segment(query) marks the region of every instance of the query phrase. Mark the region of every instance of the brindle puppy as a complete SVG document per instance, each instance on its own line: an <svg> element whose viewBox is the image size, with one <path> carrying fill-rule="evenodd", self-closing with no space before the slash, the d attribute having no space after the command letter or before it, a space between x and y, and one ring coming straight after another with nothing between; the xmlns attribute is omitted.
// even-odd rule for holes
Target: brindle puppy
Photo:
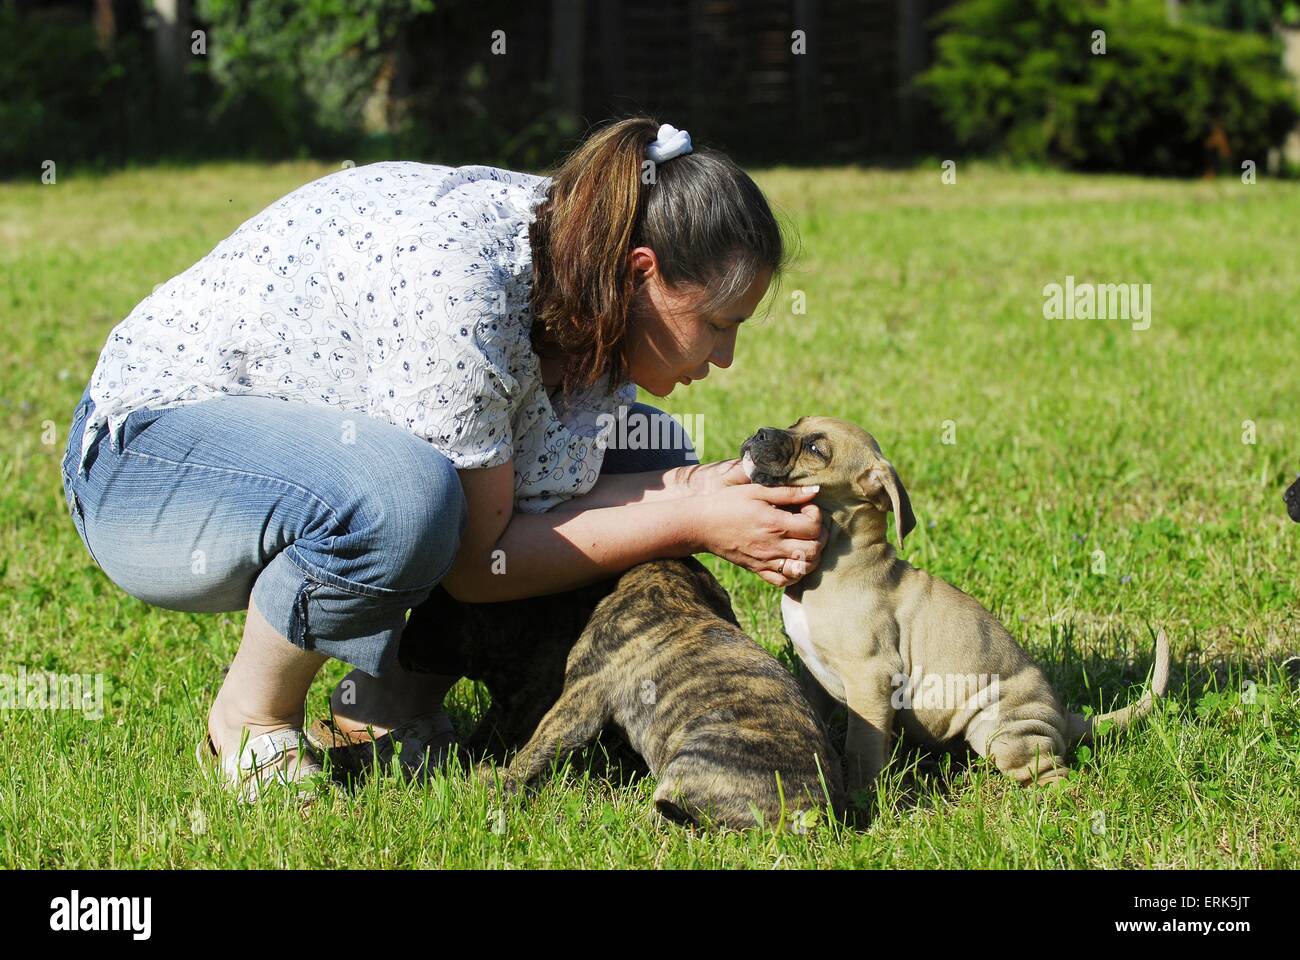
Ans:
<svg viewBox="0 0 1300 960"><path fill-rule="evenodd" d="M468 758L479 763L492 759L502 763L530 739L547 710L557 701L563 688L566 658L599 602L615 588L616 577L575 590L522 600L477 604L457 602L439 585L425 602L413 608L399 645L399 661L407 670L465 677L484 683L491 694L491 705L463 745Z"/></svg>
<svg viewBox="0 0 1300 960"><path fill-rule="evenodd" d="M783 810L797 811L825 805L828 795L834 810L843 809L840 764L820 723L791 674L738 627L725 592L703 565L693 559L645 562L624 573L612 594L601 600L568 657L562 693L505 771L505 788L515 790L542 777L553 761L590 742L607 723L617 727L659 780L653 799L659 812L674 822L742 828L756 824L756 812L768 825L779 822Z"/></svg>

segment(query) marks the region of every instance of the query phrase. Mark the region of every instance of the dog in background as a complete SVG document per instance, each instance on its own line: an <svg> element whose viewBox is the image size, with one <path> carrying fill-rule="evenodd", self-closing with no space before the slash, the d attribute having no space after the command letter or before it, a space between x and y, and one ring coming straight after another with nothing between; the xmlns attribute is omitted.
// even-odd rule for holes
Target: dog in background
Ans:
<svg viewBox="0 0 1300 960"><path fill-rule="evenodd" d="M1284 501L1286 504L1288 513L1291 519L1296 522L1300 522L1300 475L1286 491L1284 495Z"/></svg>
<svg viewBox="0 0 1300 960"><path fill-rule="evenodd" d="M1122 729L1151 710L1154 696L1164 695L1168 682L1169 650L1163 630L1157 638L1152 688L1139 703L1092 719L1065 711L1043 673L996 618L972 597L900 559L886 539L887 513L894 513L899 544L916 523L907 492L873 437L852 423L832 418L803 417L788 429L761 428L742 445L742 463L751 480L769 485L821 485L816 500L831 528L818 568L785 591L781 608L786 631L805 666L811 690L824 705L828 697L848 706L846 750L850 791L870 785L888 762L890 736L897 722L908 740L939 744L961 737L980 755L991 758L1000 770L1023 784L1055 780L1068 773L1064 754L1107 728Z"/></svg>

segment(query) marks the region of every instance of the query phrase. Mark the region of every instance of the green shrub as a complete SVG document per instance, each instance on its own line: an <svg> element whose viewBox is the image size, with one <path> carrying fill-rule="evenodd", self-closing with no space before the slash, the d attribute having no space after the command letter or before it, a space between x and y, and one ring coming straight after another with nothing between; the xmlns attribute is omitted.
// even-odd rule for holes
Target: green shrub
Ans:
<svg viewBox="0 0 1300 960"><path fill-rule="evenodd" d="M1103 4L1092 0L961 0L937 19L947 30L938 38L936 64L919 80L963 148L1002 154L1021 161L1056 163L1081 169L1195 176L1210 168L1237 169L1244 159L1263 165L1268 149L1280 143L1299 118L1295 83L1282 66L1280 44L1270 38L1165 20L1163 0ZM1104 31L1105 54L1093 53L1097 30Z"/></svg>
<svg viewBox="0 0 1300 960"><path fill-rule="evenodd" d="M219 92L208 112L209 127L230 126L251 150L276 155L340 149L355 141L363 126L362 115L384 57L397 35L412 19L435 9L432 0L215 0L200 0L195 11L210 33L209 70Z"/></svg>

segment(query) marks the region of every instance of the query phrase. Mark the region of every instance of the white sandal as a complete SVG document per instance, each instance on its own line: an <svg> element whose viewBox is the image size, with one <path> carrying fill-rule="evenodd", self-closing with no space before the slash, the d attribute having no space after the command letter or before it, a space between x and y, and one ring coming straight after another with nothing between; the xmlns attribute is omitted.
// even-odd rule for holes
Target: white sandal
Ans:
<svg viewBox="0 0 1300 960"><path fill-rule="evenodd" d="M223 785L236 788L240 799L246 802L255 802L269 784L288 785L302 783L324 771L300 729L290 728L270 732L249 739L238 756L220 757L209 734L196 746L196 756L204 770L215 773L219 765ZM297 761L287 770L281 768L281 760L291 751L297 751ZM296 793L299 800L309 800L315 798L315 791L305 787Z"/></svg>

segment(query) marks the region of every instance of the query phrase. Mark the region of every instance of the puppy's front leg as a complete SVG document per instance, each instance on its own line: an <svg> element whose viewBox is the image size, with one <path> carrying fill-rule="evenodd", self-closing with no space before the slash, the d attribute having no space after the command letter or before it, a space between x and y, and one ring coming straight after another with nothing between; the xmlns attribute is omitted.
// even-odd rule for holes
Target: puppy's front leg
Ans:
<svg viewBox="0 0 1300 960"><path fill-rule="evenodd" d="M828 724L833 713L839 702L834 696L830 694L807 666L801 662L797 680L804 695L815 714L824 724Z"/></svg>
<svg viewBox="0 0 1300 960"><path fill-rule="evenodd" d="M890 670L869 664L857 676L844 676L848 713L846 744L847 773L846 784L850 794L870 786L885 767L889 756L889 748L894 712L890 697Z"/></svg>
<svg viewBox="0 0 1300 960"><path fill-rule="evenodd" d="M516 755L506 769L506 781L519 785L528 785L545 771L553 759L565 757L593 740L608 720L609 712L605 690L598 677L588 676L565 689L557 701L542 719L534 734Z"/></svg>

